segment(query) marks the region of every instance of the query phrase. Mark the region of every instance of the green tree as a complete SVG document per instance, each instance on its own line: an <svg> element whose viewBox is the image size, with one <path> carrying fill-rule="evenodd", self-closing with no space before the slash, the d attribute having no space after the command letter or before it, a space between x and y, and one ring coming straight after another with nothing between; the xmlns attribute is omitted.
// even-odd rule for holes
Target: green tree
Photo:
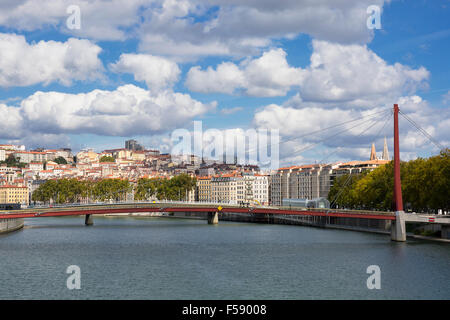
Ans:
<svg viewBox="0 0 450 320"><path fill-rule="evenodd" d="M115 162L115 158L111 156L102 156L99 161L102 162Z"/></svg>
<svg viewBox="0 0 450 320"><path fill-rule="evenodd" d="M26 165L26 163L24 163L20 162L20 157L17 157L17 158L12 154L11 154L5 159L7 160L0 162L2 163L6 163L7 167L15 167L24 168Z"/></svg>
<svg viewBox="0 0 450 320"><path fill-rule="evenodd" d="M67 162L65 158L61 156L59 157L58 157L55 159L53 161L58 164L67 164Z"/></svg>
<svg viewBox="0 0 450 320"><path fill-rule="evenodd" d="M196 179L191 177L186 174L181 174L170 179L163 179L159 178L147 179L143 178L138 180L137 184L135 188L135 200L149 200L153 196L160 200L184 200L188 192L193 189L196 185Z"/></svg>
<svg viewBox="0 0 450 320"><path fill-rule="evenodd" d="M401 162L400 166L401 170L402 194L405 209L410 209L417 212L435 212L439 209L448 211L450 207L450 152L448 148L441 151L439 155L431 157L427 159L420 158L406 162ZM348 180L348 176L344 176L335 180L328 197L330 201L342 207L358 209L387 210L394 210L393 196L394 174L393 160L387 164L379 167L369 173L359 174L357 178Z"/></svg>
<svg viewBox="0 0 450 320"><path fill-rule="evenodd" d="M126 193L131 191L131 186L130 182L126 179L122 180L123 179L104 179L99 181L94 185L93 189L93 193L96 199L103 201L107 200L122 201L126 200Z"/></svg>

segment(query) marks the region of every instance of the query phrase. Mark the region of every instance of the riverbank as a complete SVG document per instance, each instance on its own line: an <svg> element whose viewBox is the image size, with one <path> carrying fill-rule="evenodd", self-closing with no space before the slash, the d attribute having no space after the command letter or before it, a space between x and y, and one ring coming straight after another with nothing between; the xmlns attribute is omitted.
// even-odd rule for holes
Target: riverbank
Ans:
<svg viewBox="0 0 450 320"><path fill-rule="evenodd" d="M12 232L23 228L24 226L24 220L22 219L0 219L0 234L2 234Z"/></svg>

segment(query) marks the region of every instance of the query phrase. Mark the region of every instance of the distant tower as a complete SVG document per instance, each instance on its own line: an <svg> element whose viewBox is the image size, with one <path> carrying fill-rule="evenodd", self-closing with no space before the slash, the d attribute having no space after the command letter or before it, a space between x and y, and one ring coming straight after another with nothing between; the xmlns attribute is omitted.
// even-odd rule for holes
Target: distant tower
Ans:
<svg viewBox="0 0 450 320"><path fill-rule="evenodd" d="M138 144L139 143L135 140L132 139L130 140L125 141L125 147L127 150L136 151L142 151L144 149L142 145Z"/></svg>
<svg viewBox="0 0 450 320"><path fill-rule="evenodd" d="M370 160L375 160L379 159L377 157L374 143L373 142L371 149Z"/></svg>
<svg viewBox="0 0 450 320"><path fill-rule="evenodd" d="M384 146L382 156L382 160L387 160L387 161L391 160L389 158L389 154L388 150L386 137L385 136L384 142Z"/></svg>

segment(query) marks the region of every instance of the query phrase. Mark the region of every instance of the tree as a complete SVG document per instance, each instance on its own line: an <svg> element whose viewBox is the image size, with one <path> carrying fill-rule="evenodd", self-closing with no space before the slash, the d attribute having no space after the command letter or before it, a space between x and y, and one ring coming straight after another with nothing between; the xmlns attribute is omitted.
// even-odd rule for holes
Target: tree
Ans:
<svg viewBox="0 0 450 320"><path fill-rule="evenodd" d="M61 156L60 156L55 159L54 160L55 163L60 164L67 164L67 162L65 158Z"/></svg>
<svg viewBox="0 0 450 320"><path fill-rule="evenodd" d="M6 163L7 165L7 167L15 167L24 168L26 165L26 163L24 163L20 162L20 157L17 157L17 158L12 154L10 154L6 160L1 162L2 163Z"/></svg>
<svg viewBox="0 0 450 320"><path fill-rule="evenodd" d="M102 156L99 161L102 162L115 162L115 158L111 156Z"/></svg>
<svg viewBox="0 0 450 320"><path fill-rule="evenodd" d="M406 162L400 162L401 171L402 195L405 205L405 209L410 209L417 212L435 212L439 209L448 211L450 207L450 152L448 148L441 151L439 155L431 157L427 159L420 158ZM392 160L391 162L375 169L369 173L361 174L355 179L347 180L348 176L344 176L335 180L334 184L329 193L328 199L332 202L335 198L335 203L342 207L360 209L383 210L394 210L393 201L394 168Z"/></svg>
<svg viewBox="0 0 450 320"><path fill-rule="evenodd" d="M135 189L135 200L149 200L153 196L160 200L184 200L186 196L188 191L192 190L196 185L196 179L191 177L186 174L181 174L170 179L163 179L159 178L147 179L145 178L139 179Z"/></svg>
<svg viewBox="0 0 450 320"><path fill-rule="evenodd" d="M93 189L93 193L96 198L102 201L109 200L121 201L125 200L126 193L131 191L131 185L127 179L121 180L123 179L104 179L99 181L94 185Z"/></svg>
<svg viewBox="0 0 450 320"><path fill-rule="evenodd" d="M152 179L143 178L139 179L135 188L135 200L149 200L151 197L156 195L158 187L158 179Z"/></svg>

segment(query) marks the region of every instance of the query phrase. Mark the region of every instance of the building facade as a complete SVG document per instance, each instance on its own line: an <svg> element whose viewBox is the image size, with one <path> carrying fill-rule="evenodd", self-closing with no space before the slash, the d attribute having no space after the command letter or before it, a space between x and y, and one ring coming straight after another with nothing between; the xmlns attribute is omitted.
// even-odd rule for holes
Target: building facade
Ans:
<svg viewBox="0 0 450 320"><path fill-rule="evenodd" d="M353 161L345 163L329 164L319 164L281 168L276 172L270 176L270 193L271 191L270 201L271 205L277 206L281 206L283 199L306 199L327 198L330 190L333 185L334 180L343 175L350 174L358 174L368 170L370 171L380 166L390 162L386 160L369 160L367 161Z"/></svg>
<svg viewBox="0 0 450 320"><path fill-rule="evenodd" d="M29 202L29 192L28 187L23 186L7 185L4 185L0 186L0 203L13 203L28 204Z"/></svg>

